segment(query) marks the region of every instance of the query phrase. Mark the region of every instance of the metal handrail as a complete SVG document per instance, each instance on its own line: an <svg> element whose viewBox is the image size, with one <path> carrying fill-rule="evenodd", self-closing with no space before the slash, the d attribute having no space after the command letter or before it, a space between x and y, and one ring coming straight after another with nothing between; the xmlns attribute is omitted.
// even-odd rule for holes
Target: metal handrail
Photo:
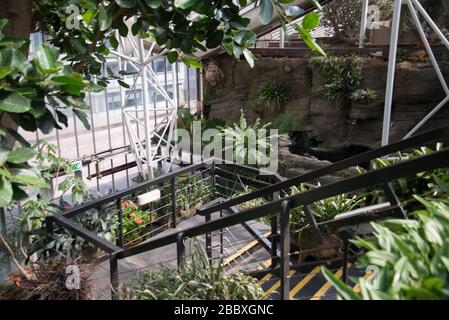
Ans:
<svg viewBox="0 0 449 320"><path fill-rule="evenodd" d="M373 150L362 153L335 163L323 168L312 171L271 185L248 194L237 197L211 207L198 209L198 214L205 215L243 203L278 192L289 189L290 187L298 185L305 182L314 180L333 173L355 166L360 165L381 157L410 148L425 144L440 138L449 136L449 124L433 130L431 130L408 139Z"/></svg>

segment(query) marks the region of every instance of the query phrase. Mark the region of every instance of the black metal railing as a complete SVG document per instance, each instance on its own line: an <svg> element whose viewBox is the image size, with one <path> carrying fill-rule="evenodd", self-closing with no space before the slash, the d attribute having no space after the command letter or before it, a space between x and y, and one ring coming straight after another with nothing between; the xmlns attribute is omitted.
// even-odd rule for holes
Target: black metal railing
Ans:
<svg viewBox="0 0 449 320"><path fill-rule="evenodd" d="M349 193L368 188L381 187L393 205L398 201L390 184L400 178L413 176L419 173L449 167L449 148L396 163L384 168L371 171L294 195L289 195L287 191L290 187L312 180L395 153L423 145L442 138L449 137L449 125L444 127L371 151L366 152L315 171L304 174L297 177L265 186L261 183L258 189L248 194L197 209L197 213L206 216L258 198L264 197L272 200L265 204L237 213L219 217L215 220L209 220L202 224L174 232L159 238L150 240L134 247L125 249L119 246L112 244L70 221L70 218L103 204L120 199L139 190L175 179L181 174L209 167L213 182L222 169L214 165L196 164L144 183L137 186L82 206L62 214L47 218L47 226L50 234L53 222L96 245L109 254L112 294L113 299L118 299L118 260L126 258L172 244L176 243L178 264L184 263L186 254L183 240L209 234L220 230L264 217L274 216L271 226L272 230L271 244L272 268L278 270L281 280L281 299L289 299L290 239L290 218L291 210L298 207L306 208L315 202L342 194ZM352 216L316 224L315 227L320 228L324 226L338 228L365 221L385 217L378 214L374 216ZM385 215L398 214L397 210L387 209ZM176 190L172 190L172 204L176 203ZM247 183L258 182L258 179L248 179ZM175 217L173 225L177 226Z"/></svg>

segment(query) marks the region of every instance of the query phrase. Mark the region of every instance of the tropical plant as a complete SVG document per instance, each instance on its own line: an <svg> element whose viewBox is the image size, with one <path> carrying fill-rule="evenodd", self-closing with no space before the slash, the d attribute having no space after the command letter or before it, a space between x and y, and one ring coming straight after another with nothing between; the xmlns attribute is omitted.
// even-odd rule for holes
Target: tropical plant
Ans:
<svg viewBox="0 0 449 320"><path fill-rule="evenodd" d="M359 89L362 76L363 59L353 55L351 56L316 57L309 58L309 67L313 69L316 68L324 79L325 85L324 83L325 89L324 96L329 99L344 98L349 98L353 92Z"/></svg>
<svg viewBox="0 0 449 320"><path fill-rule="evenodd" d="M418 300L449 299L449 241L449 202L446 197L442 199L426 199L416 196L414 197L423 205L424 209L412 213L413 219L404 220L394 219L372 224L374 231L374 237L367 239L357 239L352 242L365 249L366 253L358 259L357 266L362 270L373 266L378 268L378 273L366 279L362 277L357 279L357 284L360 289L358 294L350 288L323 266L322 271L327 280L333 284L343 299L352 300L364 299L369 300L390 300L395 299Z"/></svg>
<svg viewBox="0 0 449 320"><path fill-rule="evenodd" d="M271 124L262 124L260 118L257 118L253 124L248 124L242 109L239 122L227 127L219 127L225 147L224 149L225 153L230 149L232 150L233 160L237 163L247 164L259 166L264 164L268 154L273 150L272 140L277 138L277 136L267 134L269 133L268 129Z"/></svg>
<svg viewBox="0 0 449 320"><path fill-rule="evenodd" d="M281 109L285 106L287 102L291 100L291 90L289 86L286 82L273 80L269 80L267 81L263 81L259 86L257 90L257 94L259 99L266 103L269 108Z"/></svg>
<svg viewBox="0 0 449 320"><path fill-rule="evenodd" d="M87 117L82 110L88 108L84 101L85 94L81 91L98 91L103 88L85 80L71 68L61 62L59 50L48 44L42 44L38 47L34 58L27 60L26 55L29 41L5 36L2 31L7 24L7 20L0 20L0 119L2 126L0 133L0 206L4 206L15 200L25 200L29 187L36 188L46 188L47 184L38 170L32 168L28 163L36 154L29 145L17 132L19 127L27 131L35 131L39 129L46 135L54 128L60 129L62 125L68 125L64 110L71 110L83 122L85 126L89 127ZM15 140L19 142L19 146L13 145Z"/></svg>
<svg viewBox="0 0 449 320"><path fill-rule="evenodd" d="M427 172L422 172L413 177L405 178L401 178L393 182L393 186L399 198L404 201L408 201L414 194L419 195L435 195L444 187L445 183L449 183L449 169L442 168ZM434 152L434 150L428 147L422 147L409 152L399 152L391 157L375 159L372 163L372 168L377 169L384 168L399 162L428 154ZM367 198L370 198L372 203L382 203L387 201L384 193L378 190L368 191ZM415 202L412 202L406 206L408 209L413 211L415 208ZM440 142L436 146L435 150L441 150L443 146ZM359 172L365 172L365 169L359 168Z"/></svg>
<svg viewBox="0 0 449 320"><path fill-rule="evenodd" d="M264 292L258 284L257 279L239 273L235 273L231 275L226 275L224 266L222 261L211 262L202 248L197 245L188 261L177 270L173 270L163 265L160 268L159 272L148 271L142 272L137 275L133 283L125 286L123 292L125 299L132 300L253 300L260 299Z"/></svg>
<svg viewBox="0 0 449 320"><path fill-rule="evenodd" d="M361 205L365 197L356 196L356 195L341 194L336 196L320 200L313 203L310 207L313 215L317 223L328 221L333 219L336 215L353 210ZM309 220L308 220L302 207L296 207L291 210L291 216L290 218L293 234L297 235L298 243L302 242L302 232L311 227ZM299 186L295 186L291 188L291 195L308 191L315 188L320 187L320 183L316 186L302 184Z"/></svg>
<svg viewBox="0 0 449 320"><path fill-rule="evenodd" d="M184 217L188 217L194 214L197 207L213 199L215 193L211 181L211 177L204 177L197 173L191 175L187 174L181 175L176 182L176 204L180 215Z"/></svg>
<svg viewBox="0 0 449 320"><path fill-rule="evenodd" d="M350 96L351 100L365 104L370 104L368 103L374 102L377 97L377 93L375 90L371 89L358 89L354 91L353 91Z"/></svg>

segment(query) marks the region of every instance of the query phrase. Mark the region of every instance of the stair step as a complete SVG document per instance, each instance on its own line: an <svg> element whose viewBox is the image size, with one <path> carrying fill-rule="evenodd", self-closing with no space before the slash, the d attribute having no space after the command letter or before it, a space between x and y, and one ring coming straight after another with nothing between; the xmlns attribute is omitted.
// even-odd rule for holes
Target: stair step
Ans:
<svg viewBox="0 0 449 320"><path fill-rule="evenodd" d="M293 270L290 271L290 299L295 300L337 300L337 292L330 282L327 282L322 273L319 266L317 266L308 273L303 273ZM280 290L281 282L279 276L269 273L260 279L259 283L264 291L265 292L264 299L271 300L280 300ZM349 266L348 271L348 283L353 285L352 278L360 277L363 273L359 270L353 267ZM332 271L337 277L341 278L343 271L341 267Z"/></svg>

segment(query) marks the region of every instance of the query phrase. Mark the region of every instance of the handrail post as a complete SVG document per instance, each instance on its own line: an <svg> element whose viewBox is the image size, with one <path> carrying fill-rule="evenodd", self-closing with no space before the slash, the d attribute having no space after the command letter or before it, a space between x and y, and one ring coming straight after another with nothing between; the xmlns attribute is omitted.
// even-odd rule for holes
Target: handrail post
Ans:
<svg viewBox="0 0 449 320"><path fill-rule="evenodd" d="M211 261L212 257L212 235L210 232L205 234L205 240L206 252L207 256ZM211 214L206 214L205 219L205 223L210 222L211 220Z"/></svg>
<svg viewBox="0 0 449 320"><path fill-rule="evenodd" d="M182 266L185 262L186 250L185 244L184 242L185 236L183 232L181 232L177 234L177 262L178 268Z"/></svg>
<svg viewBox="0 0 449 320"><path fill-rule="evenodd" d="M176 228L177 224L176 209L177 208L176 203L176 179L174 176L171 180L171 200L172 204L171 209L172 209L171 218L171 226L172 228Z"/></svg>
<svg viewBox="0 0 449 320"><path fill-rule="evenodd" d="M118 267L118 261L117 253L114 252L109 255L110 270L111 294L112 300L118 300L120 299L119 290Z"/></svg>
<svg viewBox="0 0 449 320"><path fill-rule="evenodd" d="M117 201L118 216L119 230L119 236L117 240L117 245L122 248L123 248L124 244L123 222L123 218L122 199L120 198L118 198Z"/></svg>
<svg viewBox="0 0 449 320"><path fill-rule="evenodd" d="M348 268L349 250L349 240L354 237L354 232L352 229L344 228L345 229L341 229L338 233L338 237L342 240L343 244L343 248L342 269L342 280L345 284L346 283L347 279Z"/></svg>
<svg viewBox="0 0 449 320"><path fill-rule="evenodd" d="M271 267L272 271L279 263L278 248L278 240L279 242L278 235L278 217L277 215L273 215L270 222L271 232ZM279 193L277 192L272 194L271 200L278 200L279 198Z"/></svg>
<svg viewBox="0 0 449 320"><path fill-rule="evenodd" d="M289 276L290 262L290 201L286 200L281 203L280 228L280 235L281 239L280 244L280 250L281 254L280 261L281 294L281 300L289 300L290 298L289 291L290 293L290 280Z"/></svg>

